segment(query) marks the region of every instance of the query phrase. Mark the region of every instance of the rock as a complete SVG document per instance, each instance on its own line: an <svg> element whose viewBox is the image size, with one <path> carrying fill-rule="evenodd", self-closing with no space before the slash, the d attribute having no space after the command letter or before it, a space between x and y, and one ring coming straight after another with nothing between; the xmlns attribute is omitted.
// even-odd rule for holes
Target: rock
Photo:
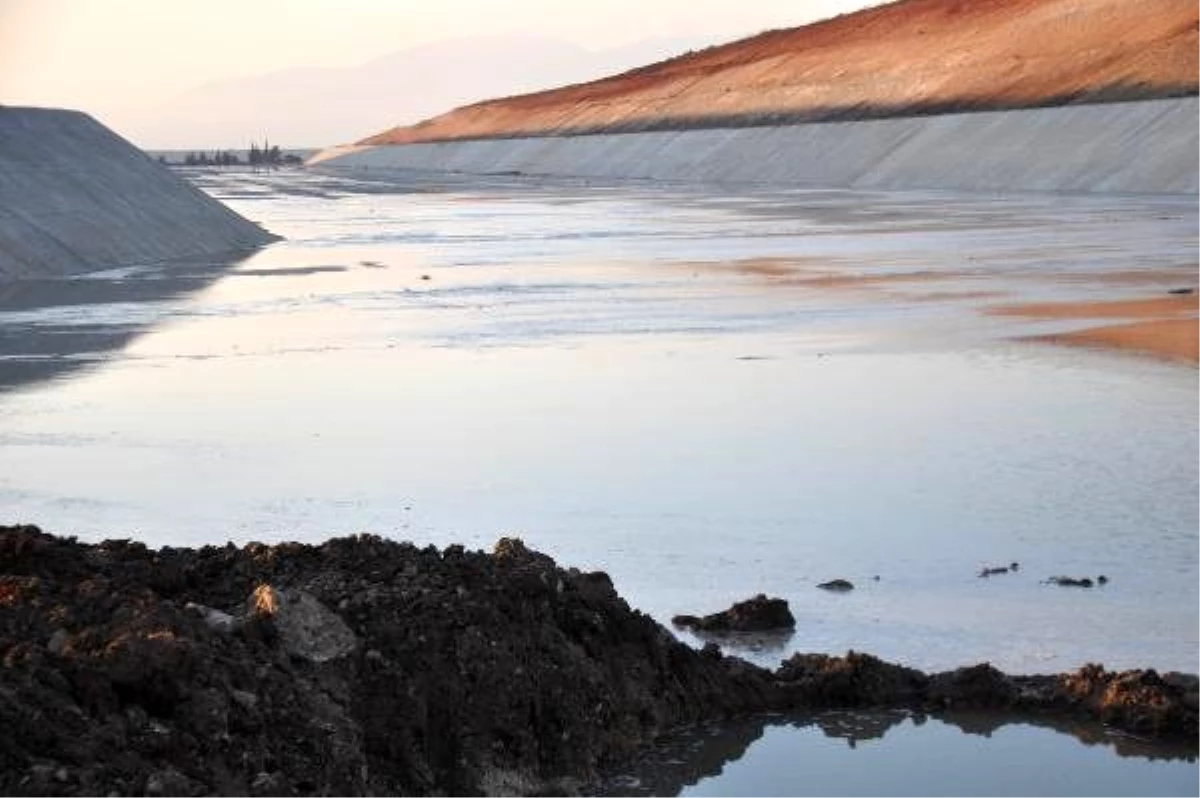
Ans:
<svg viewBox="0 0 1200 798"><path fill-rule="evenodd" d="M985 567L979 572L978 576L984 578L996 575L1019 571L1020 566L1018 562L1013 562L1006 566L999 566Z"/></svg>
<svg viewBox="0 0 1200 798"><path fill-rule="evenodd" d="M1073 587L1090 588L1094 586L1093 580L1087 577L1079 578L1075 578L1063 576L1053 576L1044 581L1049 584L1053 584L1066 587Z"/></svg>
<svg viewBox="0 0 1200 798"><path fill-rule="evenodd" d="M46 643L46 647L49 652L56 655L62 655L65 651L70 638L69 633L64 629L59 628L54 632Z"/></svg>
<svg viewBox="0 0 1200 798"><path fill-rule="evenodd" d="M681 627L710 632L761 632L790 629L795 628L795 620L789 608L786 600L766 597L763 593L745 601L736 603L727 610L702 617L687 615L677 615L672 620L673 624Z"/></svg>
<svg viewBox="0 0 1200 798"><path fill-rule="evenodd" d="M269 773L264 771L257 773L251 784L251 789L254 795L262 795L267 796L281 794L282 790L283 779L277 774Z"/></svg>
<svg viewBox="0 0 1200 798"><path fill-rule="evenodd" d="M935 675L930 679L926 699L938 708L969 709L990 709L1009 708L1015 703L1017 693L1016 688L1005 675L989 664L985 663Z"/></svg>
<svg viewBox="0 0 1200 798"><path fill-rule="evenodd" d="M530 555L530 551L520 538L501 537L497 542L493 548L493 555L497 560L526 558Z"/></svg>
<svg viewBox="0 0 1200 798"><path fill-rule="evenodd" d="M190 778L174 768L166 768L150 773L146 778L144 788L144 794L148 796L188 796L203 795L208 792L204 785Z"/></svg>
<svg viewBox="0 0 1200 798"><path fill-rule="evenodd" d="M184 608L194 612L202 618L209 627L218 632L229 633L234 632L238 625L238 620L231 614L192 602L188 602Z"/></svg>
<svg viewBox="0 0 1200 798"><path fill-rule="evenodd" d="M905 705L922 702L928 677L916 670L884 662L873 656L852 651L844 657L835 657L822 654L796 654L784 661L775 675L788 696L790 704L814 707L856 707Z"/></svg>
<svg viewBox="0 0 1200 798"><path fill-rule="evenodd" d="M1197 721L1195 707L1196 679L1194 675L1168 674L1165 678L1152 669L1117 672L1106 671L1101 665L1091 664L1074 673L1051 677L1053 684L1050 700L1081 708L1105 723L1124 730L1149 736L1162 736L1168 728L1173 733L1184 732L1194 740L1197 733Z"/></svg>
<svg viewBox="0 0 1200 798"><path fill-rule="evenodd" d="M357 645L357 638L341 618L325 607L312 594L299 590L277 590L265 584L256 588L247 601L247 613L249 617L269 618L274 624L283 648L293 656L313 662L322 663L350 653Z"/></svg>
<svg viewBox="0 0 1200 798"><path fill-rule="evenodd" d="M847 580L838 578L833 580L818 584L817 587L821 589L833 592L847 592L854 589L854 585Z"/></svg>
<svg viewBox="0 0 1200 798"><path fill-rule="evenodd" d="M258 698L253 692L235 689L230 691L230 698L237 706L246 711L252 711L258 706Z"/></svg>

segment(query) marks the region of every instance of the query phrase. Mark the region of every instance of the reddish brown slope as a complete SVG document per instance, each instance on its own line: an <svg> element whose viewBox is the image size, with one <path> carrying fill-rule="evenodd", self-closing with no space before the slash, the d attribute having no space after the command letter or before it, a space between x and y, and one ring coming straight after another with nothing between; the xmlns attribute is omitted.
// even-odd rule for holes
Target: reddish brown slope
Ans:
<svg viewBox="0 0 1200 798"><path fill-rule="evenodd" d="M594 82L467 106L414 126L394 128L362 142L376 144L543 133L590 132L912 114L942 110L999 108L1192 94L1197 92L1198 13L1196 0L904 0L804 27L775 31Z"/></svg>

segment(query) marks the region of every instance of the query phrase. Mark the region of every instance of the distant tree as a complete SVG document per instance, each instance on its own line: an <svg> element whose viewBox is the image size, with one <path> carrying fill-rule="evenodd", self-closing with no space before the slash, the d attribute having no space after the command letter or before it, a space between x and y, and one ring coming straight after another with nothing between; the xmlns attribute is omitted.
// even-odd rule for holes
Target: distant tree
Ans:
<svg viewBox="0 0 1200 798"><path fill-rule="evenodd" d="M271 145L268 139L264 138L264 143L260 146L256 142L252 142L247 153L248 162L253 168L263 164L269 169L286 162L292 162L282 152L278 145ZM238 163L235 158L234 163Z"/></svg>

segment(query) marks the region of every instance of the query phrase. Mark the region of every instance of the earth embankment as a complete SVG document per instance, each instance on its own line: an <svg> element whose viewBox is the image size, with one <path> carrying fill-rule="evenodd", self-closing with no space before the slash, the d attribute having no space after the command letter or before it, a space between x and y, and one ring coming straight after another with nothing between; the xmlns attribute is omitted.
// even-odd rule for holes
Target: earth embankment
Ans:
<svg viewBox="0 0 1200 798"><path fill-rule="evenodd" d="M369 137L362 144L395 144L460 139L756 126L1161 98L1197 94L1199 10L1192 0L903 0L802 27L772 31L592 82L469 105L415 125L397 127Z"/></svg>

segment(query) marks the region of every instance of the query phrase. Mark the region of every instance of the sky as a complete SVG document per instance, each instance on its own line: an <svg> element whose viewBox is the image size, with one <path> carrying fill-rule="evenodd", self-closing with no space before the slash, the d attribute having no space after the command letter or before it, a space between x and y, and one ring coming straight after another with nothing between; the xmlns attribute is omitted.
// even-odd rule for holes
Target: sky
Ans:
<svg viewBox="0 0 1200 798"><path fill-rule="evenodd" d="M0 0L0 104L69 107L87 111L111 123L135 119L187 92L207 84L297 68L353 67L388 53L448 39L515 33L548 37L592 49L612 48L658 37L709 37L714 42L737 38L771 28L790 27L874 4L868 0L465 0L59 0Z"/></svg>

